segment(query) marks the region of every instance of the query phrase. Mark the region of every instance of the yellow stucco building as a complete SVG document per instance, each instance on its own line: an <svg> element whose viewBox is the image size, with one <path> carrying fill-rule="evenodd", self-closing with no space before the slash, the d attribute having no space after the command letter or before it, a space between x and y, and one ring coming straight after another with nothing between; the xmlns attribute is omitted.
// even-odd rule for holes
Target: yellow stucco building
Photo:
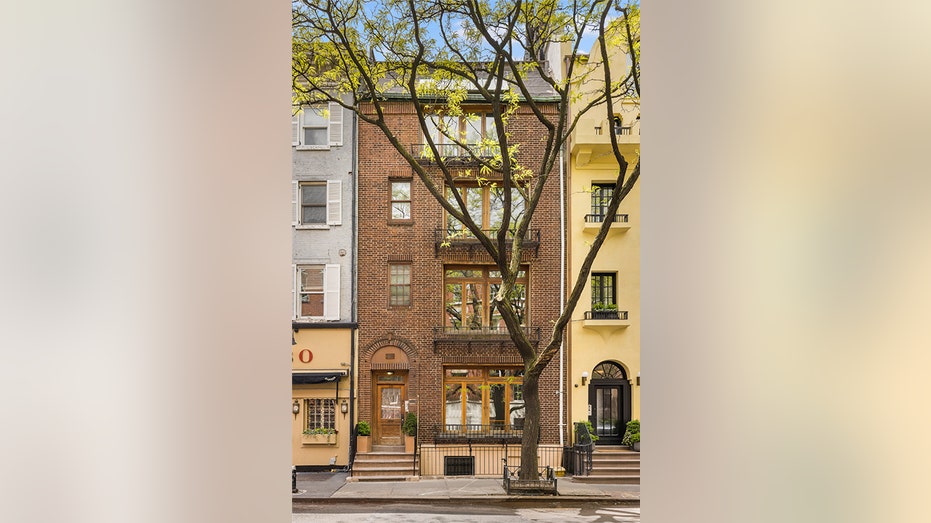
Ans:
<svg viewBox="0 0 931 523"><path fill-rule="evenodd" d="M592 267L590 281L582 295L573 315L569 334L569 418L571 422L590 421L599 437L598 444L619 444L624 433L626 421L640 418L640 211L638 182L621 204L607 238ZM640 155L640 101L614 98L614 115L608 115L604 104L597 106L581 117L571 140L568 173L568 193L569 283L571 288L591 244L605 219L604 215L617 180L618 164L611 149L611 134L616 137L622 154L628 162L628 175L633 171ZM574 84L581 96L573 105L573 115L591 99L590 92L604 83L600 55L596 46L590 56L581 58L575 78L587 78ZM617 51L611 59L611 68L615 77L627 72L626 54Z"/></svg>

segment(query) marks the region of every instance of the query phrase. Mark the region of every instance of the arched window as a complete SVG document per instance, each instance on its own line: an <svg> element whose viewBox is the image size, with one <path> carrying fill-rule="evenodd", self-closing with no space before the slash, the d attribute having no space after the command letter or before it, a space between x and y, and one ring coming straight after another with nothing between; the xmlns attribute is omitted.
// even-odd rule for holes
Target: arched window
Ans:
<svg viewBox="0 0 931 523"><path fill-rule="evenodd" d="M627 379L625 371L618 364L611 362L602 362L595 367L592 374L592 379Z"/></svg>

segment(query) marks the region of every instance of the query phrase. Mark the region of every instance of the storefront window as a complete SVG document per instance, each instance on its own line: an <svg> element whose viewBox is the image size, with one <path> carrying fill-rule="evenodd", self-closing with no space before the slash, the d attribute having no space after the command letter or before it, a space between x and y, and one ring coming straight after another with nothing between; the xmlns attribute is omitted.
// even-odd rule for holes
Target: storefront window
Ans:
<svg viewBox="0 0 931 523"><path fill-rule="evenodd" d="M471 432L498 429L520 430L523 426L524 406L522 395L522 384L523 368L446 368L444 375L445 405L444 420L446 432L467 431Z"/></svg>

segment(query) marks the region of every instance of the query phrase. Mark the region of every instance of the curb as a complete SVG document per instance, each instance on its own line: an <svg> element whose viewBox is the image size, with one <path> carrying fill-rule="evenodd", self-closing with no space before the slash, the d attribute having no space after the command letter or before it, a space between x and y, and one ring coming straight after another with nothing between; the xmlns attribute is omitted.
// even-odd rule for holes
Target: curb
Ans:
<svg viewBox="0 0 931 523"><path fill-rule="evenodd" d="M303 497L292 497L292 504L298 505L307 504L343 504L347 503L358 504L368 503L377 504L434 504L438 502L455 504L496 503L506 504L511 503L593 503L640 506L640 498L632 499L616 498L609 495L590 495L586 496L570 495L563 496L484 496L462 497L444 497L440 496L409 498L394 497L386 498L321 497L317 498Z"/></svg>

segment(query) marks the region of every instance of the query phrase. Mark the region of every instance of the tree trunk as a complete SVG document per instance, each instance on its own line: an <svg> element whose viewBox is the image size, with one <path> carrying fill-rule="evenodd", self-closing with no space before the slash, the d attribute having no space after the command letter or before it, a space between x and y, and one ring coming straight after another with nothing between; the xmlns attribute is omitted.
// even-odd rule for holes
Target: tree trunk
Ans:
<svg viewBox="0 0 931 523"><path fill-rule="evenodd" d="M520 479L527 480L537 480L538 458L537 452L540 433L540 427L541 413L539 393L539 374L533 373L525 373L522 389L522 395L525 407L525 419L522 437Z"/></svg>

